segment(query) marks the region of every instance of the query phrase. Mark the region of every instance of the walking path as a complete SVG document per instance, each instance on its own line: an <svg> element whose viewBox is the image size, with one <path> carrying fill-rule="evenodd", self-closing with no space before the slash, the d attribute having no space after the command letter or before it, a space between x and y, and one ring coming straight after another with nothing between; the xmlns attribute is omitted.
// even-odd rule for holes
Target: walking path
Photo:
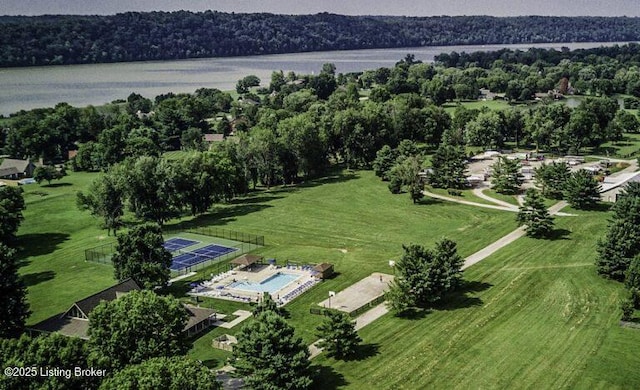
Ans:
<svg viewBox="0 0 640 390"><path fill-rule="evenodd" d="M473 202L437 194L424 190L424 195L437 199L449 201L472 206L481 207L498 210L505 211L514 212L518 212L517 207L510 205L512 207L506 207L502 206L485 204Z"/></svg>
<svg viewBox="0 0 640 390"><path fill-rule="evenodd" d="M249 311L243 310L238 310L233 313L233 315L239 316L237 318L232 321L228 322L218 320L212 325L217 326L223 328L229 329L234 327L248 318L253 314ZM219 317L222 318L224 317Z"/></svg>
<svg viewBox="0 0 640 390"><path fill-rule="evenodd" d="M515 211L518 211L518 206L516 206L507 202L497 199L485 194L485 193L482 191L488 187L483 187L479 188L474 188L472 191L473 194L481 198L494 203L502 207L515 209Z"/></svg>

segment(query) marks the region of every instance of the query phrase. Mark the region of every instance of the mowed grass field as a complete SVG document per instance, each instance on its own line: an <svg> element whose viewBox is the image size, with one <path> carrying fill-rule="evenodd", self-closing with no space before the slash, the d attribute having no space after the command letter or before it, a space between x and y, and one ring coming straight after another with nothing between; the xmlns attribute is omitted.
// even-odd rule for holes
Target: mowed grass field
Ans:
<svg viewBox="0 0 640 390"><path fill-rule="evenodd" d="M34 324L52 315L67 309L76 301L110 286L114 284L113 271L110 266L84 261L84 249L115 241L114 237L108 237L105 230L100 230L98 221L87 212L80 212L76 206L76 193L86 187L95 178L97 174L72 172L61 180L53 182L51 186L32 184L23 186L26 208L23 213L24 219L18 232L20 273L25 280L29 293L28 297L32 312L27 324Z"/></svg>
<svg viewBox="0 0 640 390"><path fill-rule="evenodd" d="M464 272L469 284L445 306L413 319L397 318L389 314L360 330L365 345L359 360L340 362L321 355L313 363L324 375L317 388L407 388L640 388L639 330L619 328L618 300L623 292L622 285L597 277L593 263L596 239L605 230L608 214L604 212L577 213L581 216L556 218L560 239L549 241L522 238ZM370 171L342 172L328 178L274 191L260 191L226 205L217 205L209 215L172 222L171 226L216 226L265 236L266 246L257 252L269 257L303 263L334 262L339 276L322 283L286 306L298 334L308 343L316 339L315 328L323 318L308 313L309 306L324 300L330 291L339 291L373 272L391 272L387 261L401 256L401 244L417 243L429 246L444 235L457 241L461 255L467 256L515 229L515 214L427 199L421 204L413 206L407 194L393 195ZM84 262L83 250L114 239L98 228L98 220L75 208L75 192L85 187L96 175L73 173L55 187L25 186L27 205L25 219L19 233L23 248L21 272L29 283L29 297L34 313L28 323L33 323L68 308L72 302L114 284L111 267ZM215 366L223 364L228 354L211 348L211 338L219 334L238 332L215 328L196 341L189 355ZM208 299L206 303L227 313L249 306ZM208 277L211 271L205 269L192 279Z"/></svg>
<svg viewBox="0 0 640 390"><path fill-rule="evenodd" d="M328 367L327 387L404 389L425 388L530 388L534 389L567 388L640 389L640 330L619 328L618 302L623 292L622 286L597 276L593 263L596 239L607 224L603 213L593 212L574 217L557 218L557 228L563 232L563 238L553 241L522 238L465 271L465 279L471 282L464 295L457 295L446 305L419 318L403 319L387 315L359 332L373 354L361 361L340 362L321 356L317 363Z"/></svg>

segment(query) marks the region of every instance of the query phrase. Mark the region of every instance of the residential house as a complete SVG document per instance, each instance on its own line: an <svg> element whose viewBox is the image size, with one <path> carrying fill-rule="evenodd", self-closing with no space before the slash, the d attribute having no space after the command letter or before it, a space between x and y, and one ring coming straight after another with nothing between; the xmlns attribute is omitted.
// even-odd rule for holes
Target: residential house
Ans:
<svg viewBox="0 0 640 390"><path fill-rule="evenodd" d="M17 159L5 158L0 165L0 178L11 179L18 179L26 177L32 177L34 171L36 167L42 164L41 162L37 163L34 163L29 160L23 160Z"/></svg>
<svg viewBox="0 0 640 390"><path fill-rule="evenodd" d="M34 332L45 333L57 332L67 336L77 337L84 339L88 339L89 317L92 310L103 301L112 301L132 291L140 290L141 289L136 282L131 279L128 279L120 283L74 303L67 311L55 315L33 326L30 330ZM216 315L215 311L210 309L197 307L184 304L185 308L189 314L189 318L183 330L187 336L192 336L210 327L216 321Z"/></svg>

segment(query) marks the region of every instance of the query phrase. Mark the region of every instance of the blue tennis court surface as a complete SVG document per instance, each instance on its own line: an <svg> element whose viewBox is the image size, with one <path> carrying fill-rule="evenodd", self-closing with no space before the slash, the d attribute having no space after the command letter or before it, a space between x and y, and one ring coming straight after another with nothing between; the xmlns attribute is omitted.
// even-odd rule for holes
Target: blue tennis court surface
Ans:
<svg viewBox="0 0 640 390"><path fill-rule="evenodd" d="M166 249L171 252L173 252L193 245L198 243L198 241L190 240L176 237L165 241L163 245L165 249Z"/></svg>
<svg viewBox="0 0 640 390"><path fill-rule="evenodd" d="M173 258L170 269L175 270L180 270L196 264L220 257L224 255L238 250L238 248L227 247L215 244L211 244L201 248L199 248L189 252L182 252Z"/></svg>

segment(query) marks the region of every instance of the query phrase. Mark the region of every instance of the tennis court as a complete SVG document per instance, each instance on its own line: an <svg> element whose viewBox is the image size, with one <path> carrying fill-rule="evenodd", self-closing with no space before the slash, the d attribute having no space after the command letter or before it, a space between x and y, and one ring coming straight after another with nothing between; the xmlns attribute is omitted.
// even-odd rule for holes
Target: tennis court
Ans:
<svg viewBox="0 0 640 390"><path fill-rule="evenodd" d="M173 252L199 243L199 241L191 240L178 237L174 237L165 241L163 245L166 250Z"/></svg>
<svg viewBox="0 0 640 390"><path fill-rule="evenodd" d="M229 253L237 251L239 249L215 244L211 244L191 251L186 251L178 250L178 255L173 258L170 268L175 271L184 269L197 264L223 256Z"/></svg>

